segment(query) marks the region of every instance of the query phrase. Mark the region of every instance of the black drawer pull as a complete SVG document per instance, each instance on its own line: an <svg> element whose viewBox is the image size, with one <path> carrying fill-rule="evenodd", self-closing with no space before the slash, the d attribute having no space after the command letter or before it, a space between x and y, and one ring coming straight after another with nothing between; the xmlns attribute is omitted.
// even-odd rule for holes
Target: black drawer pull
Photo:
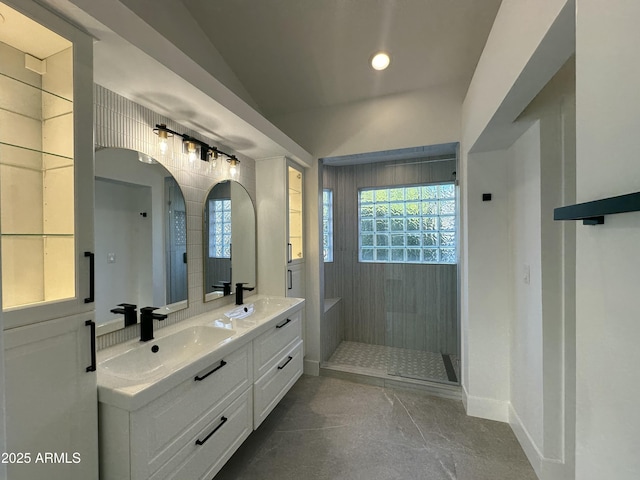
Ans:
<svg viewBox="0 0 640 480"><path fill-rule="evenodd" d="M227 417L222 416L220 420L220 422L218 426L206 436L203 440L197 439L195 443L196 445L200 446L204 444L207 440L221 428L228 419L227 418Z"/></svg>
<svg viewBox="0 0 640 480"><path fill-rule="evenodd" d="M280 370L284 369L286 366L293 358L292 356L288 356L288 358L286 362L283 365L276 367Z"/></svg>
<svg viewBox="0 0 640 480"><path fill-rule="evenodd" d="M95 300L95 254L88 251L84 251L84 257L89 257L89 267L90 271L89 276L90 285L89 288L90 292L88 297L84 299L84 303L93 303Z"/></svg>
<svg viewBox="0 0 640 480"><path fill-rule="evenodd" d="M281 324L277 325L276 326L277 330L278 329L282 328L292 321L291 319L287 318L286 321Z"/></svg>
<svg viewBox="0 0 640 480"><path fill-rule="evenodd" d="M201 381L208 377L210 375L217 371L223 367L228 363L223 360L221 360L219 365L204 375L202 376L197 376L193 379L196 381Z"/></svg>
<svg viewBox="0 0 640 480"><path fill-rule="evenodd" d="M90 320L85 321L85 326L90 326L90 335L91 361L91 365L86 368L86 372L92 372L96 371L96 323Z"/></svg>

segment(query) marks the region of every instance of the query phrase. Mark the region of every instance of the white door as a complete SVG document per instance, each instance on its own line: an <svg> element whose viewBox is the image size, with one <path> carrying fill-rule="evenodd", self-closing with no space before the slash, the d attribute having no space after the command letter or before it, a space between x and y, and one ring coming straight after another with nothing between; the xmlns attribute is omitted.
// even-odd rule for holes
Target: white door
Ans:
<svg viewBox="0 0 640 480"><path fill-rule="evenodd" d="M7 466L8 477L12 480L98 480L97 400L96 372L91 370L92 361L91 326L86 322L92 319L92 314L81 314L4 331L5 365L6 438L6 452L17 454Z"/></svg>

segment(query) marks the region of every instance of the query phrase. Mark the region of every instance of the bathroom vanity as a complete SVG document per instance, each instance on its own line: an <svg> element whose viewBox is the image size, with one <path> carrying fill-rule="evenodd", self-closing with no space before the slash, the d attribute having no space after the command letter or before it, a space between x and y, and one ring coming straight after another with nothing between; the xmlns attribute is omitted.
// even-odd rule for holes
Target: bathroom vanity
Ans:
<svg viewBox="0 0 640 480"><path fill-rule="evenodd" d="M252 303L238 309L230 305L159 330L155 339L147 342L133 340L98 352L98 382L101 479L195 479L209 480L215 475L254 429L259 426L301 375L303 367L302 314L304 299L258 296L251 297Z"/></svg>

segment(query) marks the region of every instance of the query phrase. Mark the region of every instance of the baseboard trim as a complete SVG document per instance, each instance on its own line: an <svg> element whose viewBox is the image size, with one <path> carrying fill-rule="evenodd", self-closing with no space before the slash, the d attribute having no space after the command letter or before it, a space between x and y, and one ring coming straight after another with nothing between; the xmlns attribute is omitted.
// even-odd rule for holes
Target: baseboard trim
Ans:
<svg viewBox="0 0 640 480"><path fill-rule="evenodd" d="M568 473L568 467L562 460L558 459L545 458L532 438L512 404L509 404L509 424L538 478L544 480L562 480L566 478L571 478Z"/></svg>
<svg viewBox="0 0 640 480"><path fill-rule="evenodd" d="M476 397L469 394L463 385L462 395L467 415L476 417L508 423L509 419L509 402L496 400L491 398Z"/></svg>
<svg viewBox="0 0 640 480"><path fill-rule="evenodd" d="M311 360L304 359L303 364L303 373L309 375L315 376L319 376L320 374L320 363L319 361Z"/></svg>
<svg viewBox="0 0 640 480"><path fill-rule="evenodd" d="M509 423L524 452L538 477L541 478L543 458L543 456L517 413L511 404L509 406Z"/></svg>

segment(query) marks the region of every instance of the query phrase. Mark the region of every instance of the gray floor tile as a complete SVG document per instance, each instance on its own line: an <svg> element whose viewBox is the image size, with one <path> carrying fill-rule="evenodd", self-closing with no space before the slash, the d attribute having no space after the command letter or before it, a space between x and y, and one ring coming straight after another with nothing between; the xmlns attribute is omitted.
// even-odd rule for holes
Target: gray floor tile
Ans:
<svg viewBox="0 0 640 480"><path fill-rule="evenodd" d="M264 422L239 449L217 476L215 480L267 480L271 479L320 480L384 480L389 479L462 480L523 480L536 478L508 425L469 417L464 412L461 402L429 396L422 393L353 383L334 378L303 376Z"/></svg>

